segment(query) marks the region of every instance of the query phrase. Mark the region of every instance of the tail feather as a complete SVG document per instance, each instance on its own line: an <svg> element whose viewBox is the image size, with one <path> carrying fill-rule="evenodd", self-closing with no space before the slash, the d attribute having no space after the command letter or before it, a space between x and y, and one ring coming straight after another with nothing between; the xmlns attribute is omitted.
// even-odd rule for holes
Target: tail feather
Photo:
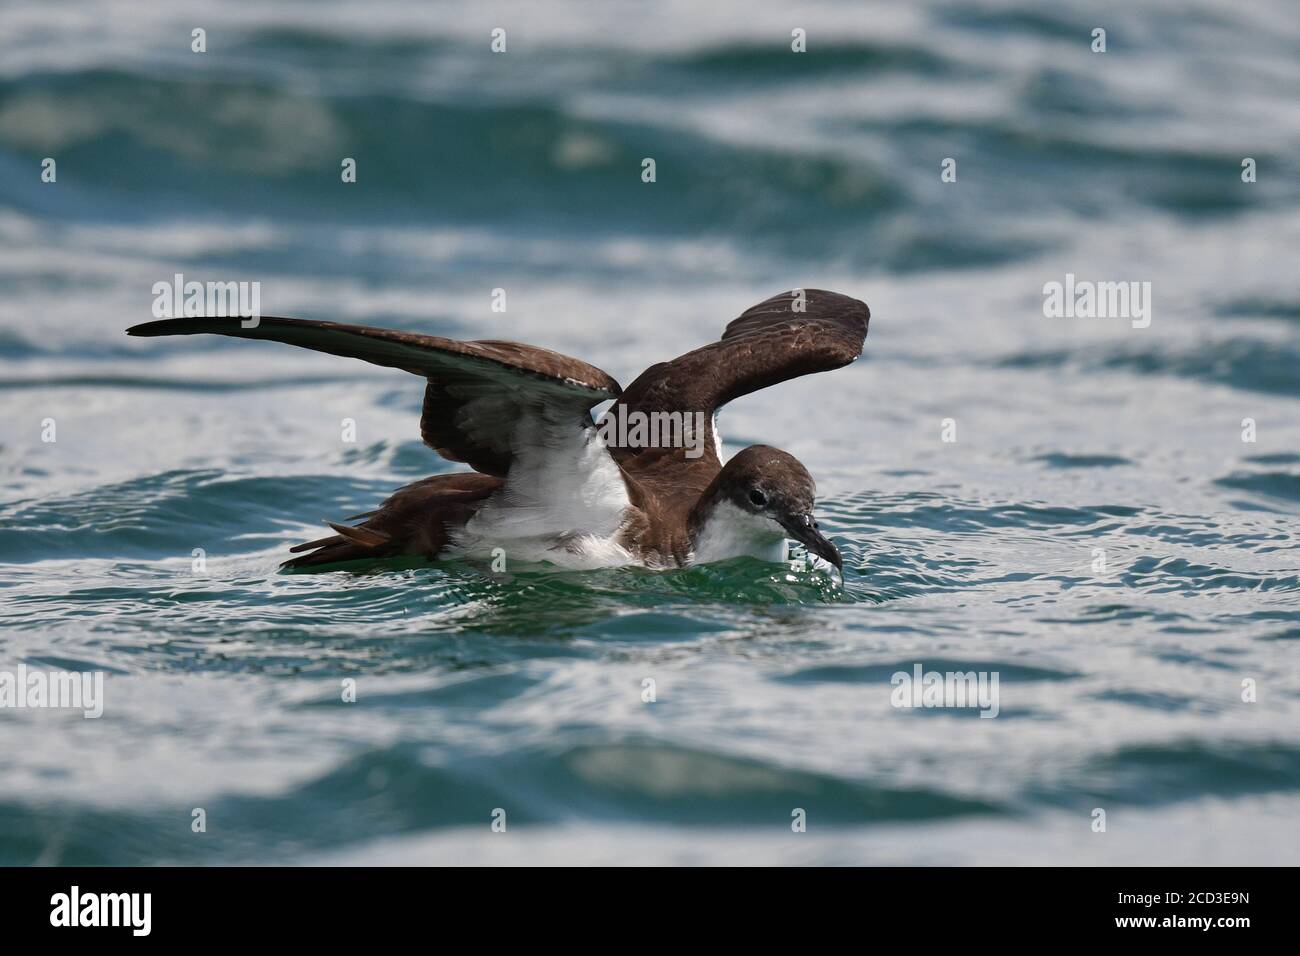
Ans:
<svg viewBox="0 0 1300 956"><path fill-rule="evenodd" d="M379 549L391 543L391 535L363 527L352 527L331 522L325 522L335 531L344 538L356 545L369 550Z"/></svg>
<svg viewBox="0 0 1300 956"><path fill-rule="evenodd" d="M297 570L356 561L376 560L387 556L366 548L362 548L340 538L336 542L322 547L316 550L285 561L280 566L282 570Z"/></svg>
<svg viewBox="0 0 1300 956"><path fill-rule="evenodd" d="M340 535L333 535L303 543L293 546L289 549L291 553L298 553L315 549L342 542L345 539Z"/></svg>

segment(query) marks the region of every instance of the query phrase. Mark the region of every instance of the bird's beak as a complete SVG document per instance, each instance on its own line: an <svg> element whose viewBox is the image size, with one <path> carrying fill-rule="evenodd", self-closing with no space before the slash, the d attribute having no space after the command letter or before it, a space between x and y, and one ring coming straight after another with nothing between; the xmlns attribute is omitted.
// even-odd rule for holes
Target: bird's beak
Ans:
<svg viewBox="0 0 1300 956"><path fill-rule="evenodd" d="M843 577L843 564L840 552L817 528L814 517L810 514L801 514L782 522L783 526L794 539L806 546L808 550L833 564Z"/></svg>

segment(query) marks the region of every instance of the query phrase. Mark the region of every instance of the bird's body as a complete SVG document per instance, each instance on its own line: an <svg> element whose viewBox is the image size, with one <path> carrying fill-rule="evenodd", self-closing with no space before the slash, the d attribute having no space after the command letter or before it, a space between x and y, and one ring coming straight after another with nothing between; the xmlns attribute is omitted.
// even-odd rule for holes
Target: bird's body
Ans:
<svg viewBox="0 0 1300 956"><path fill-rule="evenodd" d="M420 430L426 443L447 459L469 463L474 471L428 477L401 488L355 526L330 523L336 534L297 546L287 569L324 569L352 562L402 557L543 562L578 569L631 565L664 569L746 555L782 561L788 536L839 567L839 553L819 532L811 514L816 486L797 459L770 446L750 446L722 465L715 415L732 398L793 377L849 364L861 351L870 313L860 301L818 289L776 295L729 324L721 340L645 370L624 392L610 376L586 363L538 347L499 341L468 342L367 327L266 317L250 328L236 318L162 320L131 328L129 334L150 336L209 332L279 341L403 369L428 379ZM593 406L616 398L608 414L637 424L630 434L603 428L590 417Z"/></svg>

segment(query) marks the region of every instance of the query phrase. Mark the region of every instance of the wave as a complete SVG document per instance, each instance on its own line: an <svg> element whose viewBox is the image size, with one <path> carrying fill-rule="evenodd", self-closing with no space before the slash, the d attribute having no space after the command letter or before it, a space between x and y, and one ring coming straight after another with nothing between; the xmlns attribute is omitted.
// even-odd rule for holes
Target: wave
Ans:
<svg viewBox="0 0 1300 956"><path fill-rule="evenodd" d="M663 822L677 825L739 827L790 820L791 807L815 806L818 820L831 824L861 824L946 819L1002 813L996 803L950 796L931 789L860 782L734 756L647 741L503 753L490 758L463 758L451 766L430 762L421 749L407 744L367 750L324 773L269 797L231 793L207 797L202 803L210 818L222 822L198 841L188 832L191 804L119 808L87 808L54 800L31 804L0 800L0 865L128 865L153 862L288 860L370 838L381 832L401 834L492 823L492 807L507 808L507 826L516 830L561 821L580 811L586 819Z"/></svg>
<svg viewBox="0 0 1300 956"><path fill-rule="evenodd" d="M994 360L997 368L1036 369L1068 368L1085 373L1095 371L1125 371L1140 376L1167 375L1254 392L1292 396L1300 395L1300 348L1288 342L1239 337L1199 343L1181 348L1155 343L1145 347L1088 347L1067 350L1055 349L1017 353Z"/></svg>

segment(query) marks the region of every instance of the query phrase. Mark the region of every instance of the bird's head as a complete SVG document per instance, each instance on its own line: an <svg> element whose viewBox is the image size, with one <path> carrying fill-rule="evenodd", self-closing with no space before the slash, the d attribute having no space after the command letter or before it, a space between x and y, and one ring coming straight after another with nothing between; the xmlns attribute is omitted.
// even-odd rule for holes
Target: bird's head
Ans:
<svg viewBox="0 0 1300 956"><path fill-rule="evenodd" d="M842 573L842 558L837 548L821 534L813 512L816 493L815 481L805 467L792 455L770 446L754 445L746 448L728 461L703 495L697 508L697 520L704 523L721 511L752 528L756 532L791 538L801 543L812 553L830 562Z"/></svg>

